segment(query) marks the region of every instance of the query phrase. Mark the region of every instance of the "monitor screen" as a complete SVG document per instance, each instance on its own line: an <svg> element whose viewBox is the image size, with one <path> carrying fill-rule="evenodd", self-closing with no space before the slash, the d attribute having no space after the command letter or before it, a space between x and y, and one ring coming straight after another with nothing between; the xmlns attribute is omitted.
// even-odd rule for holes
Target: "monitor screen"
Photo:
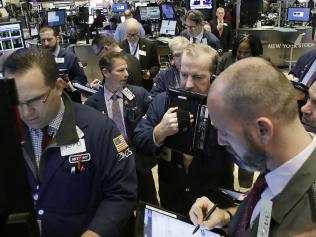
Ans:
<svg viewBox="0 0 316 237"><path fill-rule="evenodd" d="M0 24L0 55L2 55L6 53L6 52L25 47L23 33L21 26L22 25L18 22L7 23L9 22Z"/></svg>
<svg viewBox="0 0 316 237"><path fill-rule="evenodd" d="M135 2L134 6L135 4L135 8L142 6L147 6L148 4L148 2Z"/></svg>
<svg viewBox="0 0 316 237"><path fill-rule="evenodd" d="M173 20L175 21L169 20L162 20L160 31L161 36L162 35L175 36L176 29L176 25L177 21Z"/></svg>
<svg viewBox="0 0 316 237"><path fill-rule="evenodd" d="M112 8L112 12L125 12L123 11L128 10L128 4L126 3L115 3L117 4L113 4Z"/></svg>
<svg viewBox="0 0 316 237"><path fill-rule="evenodd" d="M114 37L115 31L116 30L99 30L99 34L102 35L107 35L113 37Z"/></svg>
<svg viewBox="0 0 316 237"><path fill-rule="evenodd" d="M179 236L184 237L193 237L192 233L195 228L193 224L178 215L162 209L149 205L145 205L145 209L143 211L143 220L138 220L138 223L143 225L142 229L137 226L136 229L140 230L135 232L137 237L141 236L152 237L158 236L179 237ZM220 237L221 235L217 233L207 230L201 229L193 235L196 237ZM142 217L142 214L137 217L138 218Z"/></svg>
<svg viewBox="0 0 316 237"><path fill-rule="evenodd" d="M64 9L63 10L59 10L49 11L47 13L47 18L48 26L54 27L61 26L65 25L65 19L66 13Z"/></svg>
<svg viewBox="0 0 316 237"><path fill-rule="evenodd" d="M140 16L141 20L147 21L145 20L160 20L160 11L159 6L148 6L144 7L139 7Z"/></svg>
<svg viewBox="0 0 316 237"><path fill-rule="evenodd" d="M288 21L292 21L307 22L310 20L310 8L288 8Z"/></svg>
<svg viewBox="0 0 316 237"><path fill-rule="evenodd" d="M190 9L211 9L212 7L212 0L190 0Z"/></svg>
<svg viewBox="0 0 316 237"><path fill-rule="evenodd" d="M176 19L176 15L172 4L170 3L163 3L162 5L161 3L162 19Z"/></svg>

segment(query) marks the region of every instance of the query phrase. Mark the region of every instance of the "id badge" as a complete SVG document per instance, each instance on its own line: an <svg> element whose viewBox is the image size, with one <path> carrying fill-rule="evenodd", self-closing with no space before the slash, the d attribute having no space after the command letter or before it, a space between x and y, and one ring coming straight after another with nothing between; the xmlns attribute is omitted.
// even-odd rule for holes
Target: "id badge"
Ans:
<svg viewBox="0 0 316 237"><path fill-rule="evenodd" d="M264 198L261 202L260 214L259 221L257 236L258 237L269 237L269 234L272 211L272 205L273 205L272 201L265 199Z"/></svg>

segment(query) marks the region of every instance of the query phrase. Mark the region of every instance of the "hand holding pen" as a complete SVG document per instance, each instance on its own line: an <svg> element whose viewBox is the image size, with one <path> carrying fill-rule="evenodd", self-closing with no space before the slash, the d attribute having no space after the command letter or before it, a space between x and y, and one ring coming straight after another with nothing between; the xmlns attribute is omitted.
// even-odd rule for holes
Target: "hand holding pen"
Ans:
<svg viewBox="0 0 316 237"><path fill-rule="evenodd" d="M204 221L208 220L217 207L217 206L215 203L212 208L208 211L206 215L203 219L203 221ZM198 224L195 229L194 229L192 234L195 234L200 228L200 224Z"/></svg>

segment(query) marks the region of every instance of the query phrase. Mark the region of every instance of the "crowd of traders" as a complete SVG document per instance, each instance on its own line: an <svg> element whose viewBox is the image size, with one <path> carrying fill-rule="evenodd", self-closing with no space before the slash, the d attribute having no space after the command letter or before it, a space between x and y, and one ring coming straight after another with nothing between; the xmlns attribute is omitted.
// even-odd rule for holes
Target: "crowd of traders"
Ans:
<svg viewBox="0 0 316 237"><path fill-rule="evenodd" d="M229 226L229 236L254 236L266 226L258 226L260 209L265 200L273 202L273 207L270 211L270 236L290 236L315 224L316 206L314 196L316 158L314 152L316 144L314 134L307 132L300 120L294 88L287 78L266 59L262 57L262 48L256 38L244 33L232 41L229 24L223 20L225 10L220 7L217 11L217 19L210 22L212 33L204 29L203 15L197 10L188 11L185 16L186 29L169 42L173 64L166 70L159 72L160 66L155 44L141 36L141 24L132 17L125 22L123 29L126 39L118 42L110 36L98 35L92 40L92 48L99 62L99 67L103 77L90 83L98 92L88 98L84 104L72 102L82 99L70 85L75 82L86 86L87 78L75 55L60 48L57 30L44 26L40 31L40 38L43 48L18 50L7 57L3 65L4 77L15 79L19 100L19 107L26 139L22 147L28 173L28 178L43 237L70 236L132 236L134 211L138 200L159 205L151 169L158 164L160 206L187 216L189 212L192 222L208 228ZM166 108L167 89L172 86L208 95L208 109L212 123L204 152L197 156L180 153L165 146L166 138L179 132L177 107ZM234 189L233 161L246 170L245 184L250 187L252 183L252 174L247 172L260 171L266 184L256 203L252 201L255 191L251 192L237 210L215 193L220 188ZM309 87L307 103L301 108L303 115L302 122L312 128L316 126L316 115L314 79L316 51L312 51L301 58L291 73ZM205 215L215 203L219 206L209 220L204 220ZM65 80L59 75L67 75ZM255 209L248 211L250 205Z"/></svg>

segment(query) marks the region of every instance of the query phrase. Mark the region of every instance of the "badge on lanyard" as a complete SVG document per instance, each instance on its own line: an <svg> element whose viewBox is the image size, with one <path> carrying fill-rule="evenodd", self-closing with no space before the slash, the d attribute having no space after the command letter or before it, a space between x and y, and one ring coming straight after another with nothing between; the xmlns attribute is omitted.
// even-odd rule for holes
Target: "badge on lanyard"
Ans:
<svg viewBox="0 0 316 237"><path fill-rule="evenodd" d="M263 199L260 204L261 204L259 222L257 236L258 237L268 237L269 235L270 226L272 211L272 205L273 205L272 201L265 199Z"/></svg>
<svg viewBox="0 0 316 237"><path fill-rule="evenodd" d="M144 56L148 55L147 54L146 51L142 50L139 50L138 54L139 52L139 55Z"/></svg>
<svg viewBox="0 0 316 237"><path fill-rule="evenodd" d="M56 57L55 60L55 61L57 64L61 64L64 63L64 58L60 58Z"/></svg>

